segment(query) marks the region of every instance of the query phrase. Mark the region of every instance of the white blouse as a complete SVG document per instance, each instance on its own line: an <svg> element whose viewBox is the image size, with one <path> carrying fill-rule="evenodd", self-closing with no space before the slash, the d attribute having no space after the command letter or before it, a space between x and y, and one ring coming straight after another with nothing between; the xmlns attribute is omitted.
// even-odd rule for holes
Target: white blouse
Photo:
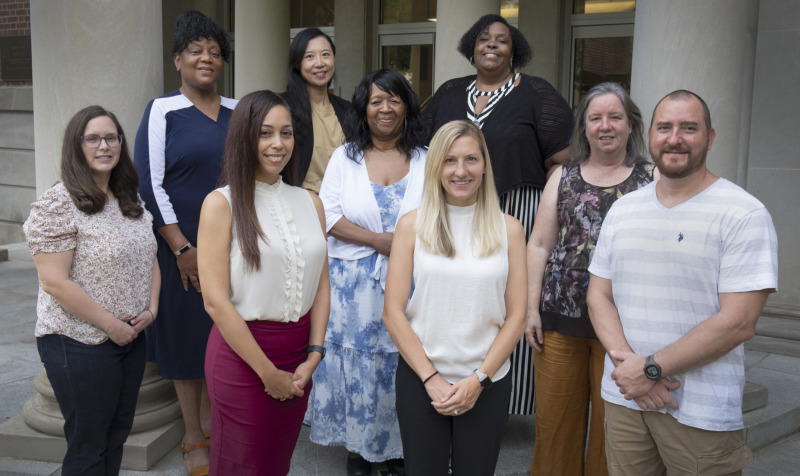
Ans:
<svg viewBox="0 0 800 476"><path fill-rule="evenodd" d="M476 205L461 207L446 205L456 253L453 259L427 252L417 236L413 258L413 276L415 287L406 311L406 315L413 330L420 340L427 356L444 379L453 384L469 376L481 365L505 321L506 314L505 292L509 269L507 235L503 226L503 248L488 257L479 258L474 255L471 241L473 221ZM503 378L509 370L510 364L508 358L493 376L493 382Z"/></svg>
<svg viewBox="0 0 800 476"><path fill-rule="evenodd" d="M288 185L279 180L273 185L256 181L255 204L258 221L267 238L267 243L258 239L261 267L259 271L247 271L234 226L230 254L230 299L245 321L262 320L285 322L295 322L310 310L315 297L323 266L327 257L326 241L316 209L308 191ZM231 203L230 190L227 186L218 189Z"/></svg>

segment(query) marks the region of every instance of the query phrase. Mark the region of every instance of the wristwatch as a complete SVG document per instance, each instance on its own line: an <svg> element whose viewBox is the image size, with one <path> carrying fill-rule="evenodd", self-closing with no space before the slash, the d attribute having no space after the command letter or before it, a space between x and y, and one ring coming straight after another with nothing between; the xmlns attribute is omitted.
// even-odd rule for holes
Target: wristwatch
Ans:
<svg viewBox="0 0 800 476"><path fill-rule="evenodd" d="M654 355L651 355L646 358L646 362L644 368L644 374L648 379L656 381L661 380L662 376L662 370L660 366L654 361Z"/></svg>
<svg viewBox="0 0 800 476"><path fill-rule="evenodd" d="M493 383L491 379L485 374L478 369L475 369L474 372L478 377L481 386L484 390L490 388Z"/></svg>
<svg viewBox="0 0 800 476"><path fill-rule="evenodd" d="M325 355L326 355L326 351L325 347L317 345L309 345L306 350L307 355L308 354L312 352L317 352L321 354L321 358L320 360L324 359Z"/></svg>
<svg viewBox="0 0 800 476"><path fill-rule="evenodd" d="M191 242L187 242L184 246L177 250L173 251L173 252L175 256L179 256L187 251L192 248Z"/></svg>

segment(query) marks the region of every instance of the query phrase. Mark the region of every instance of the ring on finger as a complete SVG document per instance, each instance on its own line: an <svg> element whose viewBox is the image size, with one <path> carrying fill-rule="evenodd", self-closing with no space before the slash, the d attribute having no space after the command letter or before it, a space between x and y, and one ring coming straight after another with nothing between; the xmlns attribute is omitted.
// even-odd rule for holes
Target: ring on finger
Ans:
<svg viewBox="0 0 800 476"><path fill-rule="evenodd" d="M458 415L459 413L457 409L454 410L454 415Z"/></svg>

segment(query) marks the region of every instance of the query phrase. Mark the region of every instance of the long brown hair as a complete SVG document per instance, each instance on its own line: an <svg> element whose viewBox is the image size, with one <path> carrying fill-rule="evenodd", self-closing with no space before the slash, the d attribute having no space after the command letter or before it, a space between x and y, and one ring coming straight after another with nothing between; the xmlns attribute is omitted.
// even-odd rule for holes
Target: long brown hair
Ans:
<svg viewBox="0 0 800 476"><path fill-rule="evenodd" d="M258 246L258 238L267 242L267 237L259 223L255 207L255 172L258 165L258 154L257 147L262 121L273 107L280 106L290 110L286 102L278 95L270 91L263 90L249 93L240 100L233 112L229 122L221 174L219 181L220 186L228 185L230 190L233 224L246 265L246 271L260 271L260 252ZM291 157L282 173L283 181L291 185L297 185L297 161L295 157L298 148L294 146Z"/></svg>
<svg viewBox="0 0 800 476"><path fill-rule="evenodd" d="M124 216L135 219L144 213L138 197L139 178L130 155L121 125L113 113L100 106L94 105L78 111L69 122L65 130L62 148L61 179L77 208L84 213L91 215L102 211L107 201L107 195L94 181L82 147L81 138L89 121L98 117L109 117L115 125L118 134L123 135L123 141L120 145L120 155L118 163L110 173L109 188L117 198L121 212Z"/></svg>

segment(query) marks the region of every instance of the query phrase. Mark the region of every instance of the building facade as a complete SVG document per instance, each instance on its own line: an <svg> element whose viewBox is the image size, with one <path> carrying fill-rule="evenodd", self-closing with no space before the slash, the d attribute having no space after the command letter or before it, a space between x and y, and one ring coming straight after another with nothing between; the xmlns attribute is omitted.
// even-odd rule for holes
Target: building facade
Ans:
<svg viewBox="0 0 800 476"><path fill-rule="evenodd" d="M20 224L26 218L30 202L57 179L61 136L68 118L79 108L98 102L117 113L129 138L134 136L147 101L179 86L170 55L174 19L182 9L199 9L233 31L234 56L219 84L221 94L238 97L257 89L284 90L289 39L305 26L319 26L334 38L338 50L334 93L348 98L364 73L378 67L392 67L404 73L424 101L446 79L473 73L471 65L454 50L459 38L480 15L501 12L526 35L534 50L534 59L522 72L547 78L573 105L590 86L602 80L614 80L629 88L648 121L656 101L678 87L693 90L708 100L718 137L708 158L711 171L742 186L765 203L772 214L779 235L780 292L769 297L768 313L800 315L800 243L793 237L800 221L800 196L792 186L800 181L798 121L793 112L800 107L800 96L795 92L800 76L800 3L793 0L635 0L328 0L324 1L248 0L129 0L66 1L31 0L14 2L13 18L29 16L32 83L4 81L0 70L0 226L0 243L23 241ZM0 3L0 41L4 34L3 7Z"/></svg>

